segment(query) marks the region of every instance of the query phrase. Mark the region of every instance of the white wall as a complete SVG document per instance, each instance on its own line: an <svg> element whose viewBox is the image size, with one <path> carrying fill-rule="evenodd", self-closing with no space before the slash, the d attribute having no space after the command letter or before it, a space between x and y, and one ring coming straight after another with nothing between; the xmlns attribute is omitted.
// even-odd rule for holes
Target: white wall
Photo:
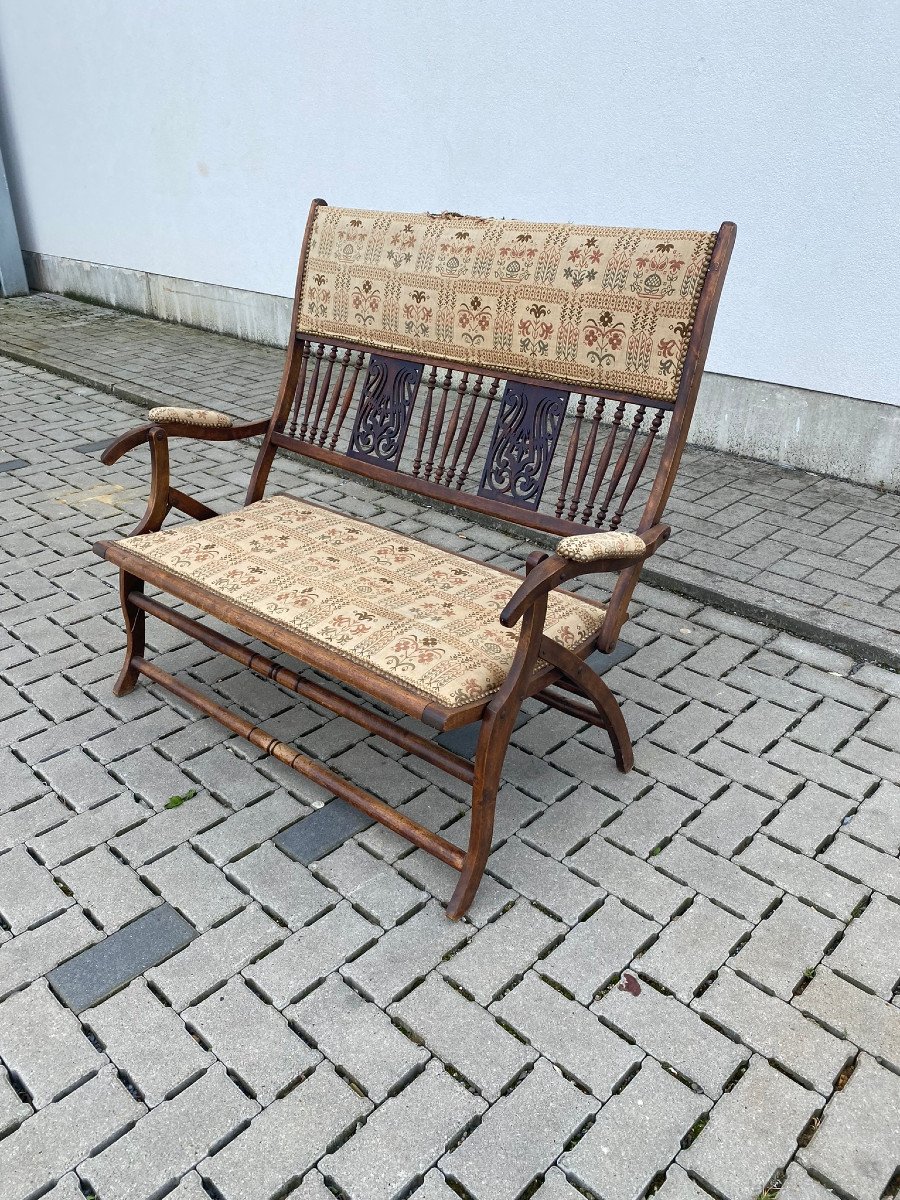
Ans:
<svg viewBox="0 0 900 1200"><path fill-rule="evenodd" d="M727 217L738 221L738 241L708 364L712 371L892 403L898 403L897 191L900 178L900 4L895 0L639 0L629 5L601 0L381 0L367 3L323 0L0 0L0 119L24 249L270 293L290 293L308 199L318 194L335 203L632 225L712 228Z"/></svg>

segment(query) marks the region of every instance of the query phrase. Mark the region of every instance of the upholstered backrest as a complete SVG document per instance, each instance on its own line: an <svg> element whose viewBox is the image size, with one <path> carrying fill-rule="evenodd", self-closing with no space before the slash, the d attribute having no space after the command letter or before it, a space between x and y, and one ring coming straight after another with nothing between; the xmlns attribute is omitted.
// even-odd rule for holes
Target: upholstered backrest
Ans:
<svg viewBox="0 0 900 1200"><path fill-rule="evenodd" d="M378 212L320 205L315 211L300 286L298 333L326 341L349 342L483 371L538 379L572 389L599 388L665 400L676 397L694 317L716 237L712 232L609 228L433 214Z"/></svg>

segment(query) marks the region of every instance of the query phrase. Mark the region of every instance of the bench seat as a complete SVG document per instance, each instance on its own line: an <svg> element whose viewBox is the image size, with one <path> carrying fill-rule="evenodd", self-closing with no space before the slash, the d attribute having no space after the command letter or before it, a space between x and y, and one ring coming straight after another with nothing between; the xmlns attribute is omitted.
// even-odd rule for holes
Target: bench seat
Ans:
<svg viewBox="0 0 900 1200"><path fill-rule="evenodd" d="M498 616L521 582L522 577L287 495L276 495L227 514L126 538L107 546L107 557L142 578L142 563L152 564L203 590L191 598L202 609L204 594L216 597L302 637L442 707L452 709L486 699L500 687L509 672L519 638L518 630L501 626ZM606 609L562 590L550 595L545 634L576 652L593 638L602 623Z"/></svg>

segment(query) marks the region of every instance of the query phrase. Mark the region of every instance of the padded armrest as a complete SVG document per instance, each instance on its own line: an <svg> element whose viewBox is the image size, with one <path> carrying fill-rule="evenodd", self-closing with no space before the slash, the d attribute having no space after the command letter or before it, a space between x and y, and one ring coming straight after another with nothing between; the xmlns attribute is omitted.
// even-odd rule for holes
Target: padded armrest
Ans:
<svg viewBox="0 0 900 1200"><path fill-rule="evenodd" d="M229 427L233 425L233 421L231 417L213 410L198 408L188 408L164 406L154 408L149 411L149 419L155 423L163 425L175 423L201 426L206 427Z"/></svg>
<svg viewBox="0 0 900 1200"><path fill-rule="evenodd" d="M573 562L586 563L612 558L642 557L646 552L647 546L644 540L636 534L625 531L603 531L591 534L579 534L564 538L558 544L555 552L559 557Z"/></svg>

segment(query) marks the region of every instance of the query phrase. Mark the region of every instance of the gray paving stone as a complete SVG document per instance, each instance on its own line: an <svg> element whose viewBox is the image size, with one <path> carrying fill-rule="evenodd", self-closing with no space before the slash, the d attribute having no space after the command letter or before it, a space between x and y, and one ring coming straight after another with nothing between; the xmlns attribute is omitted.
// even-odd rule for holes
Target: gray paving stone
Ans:
<svg viewBox="0 0 900 1200"><path fill-rule="evenodd" d="M370 945L378 936L378 928L357 913L344 901L311 924L300 929L264 958L244 971L245 977L279 1009L298 999L348 959Z"/></svg>
<svg viewBox="0 0 900 1200"><path fill-rule="evenodd" d="M663 1200L705 1200L709 1193L697 1185L678 1163L673 1163L667 1171L663 1184L654 1195L659 1197Z"/></svg>
<svg viewBox="0 0 900 1200"><path fill-rule="evenodd" d="M737 784L732 784L726 791L705 805L701 812L682 831L686 837L713 852L729 858L745 845L767 819L779 809L777 801L764 797Z"/></svg>
<svg viewBox="0 0 900 1200"><path fill-rule="evenodd" d="M847 826L847 833L892 854L900 854L900 787L884 780L873 793L865 799Z"/></svg>
<svg viewBox="0 0 900 1200"><path fill-rule="evenodd" d="M771 763L753 753L749 753L713 739L694 755L696 761L736 782L760 792L778 801L783 801L797 788L801 781L798 776Z"/></svg>
<svg viewBox="0 0 900 1200"><path fill-rule="evenodd" d="M814 1017L829 1029L838 1032L880 1060L900 1070L900 1009L862 990L822 967L802 994L795 998L794 1003L799 1010Z"/></svg>
<svg viewBox="0 0 900 1200"><path fill-rule="evenodd" d="M435 1060L405 1088L382 1103L356 1135L318 1163L322 1174L352 1196L365 1196L367 1200L396 1200L415 1179L432 1167L451 1141L486 1108L485 1102L464 1089Z"/></svg>
<svg viewBox="0 0 900 1200"><path fill-rule="evenodd" d="M849 919L854 909L867 894L865 889L841 876L822 863L795 852L759 834L748 847L737 855L735 861L750 871L789 893L812 904L832 916L845 921Z"/></svg>
<svg viewBox="0 0 900 1200"><path fill-rule="evenodd" d="M455 1200L457 1194L449 1186L439 1170L435 1169L428 1172L421 1187L414 1193L417 1200ZM329 1194L323 1194L320 1200L329 1200Z"/></svg>
<svg viewBox="0 0 900 1200"><path fill-rule="evenodd" d="M160 898L148 890L132 869L115 857L106 846L100 846L57 870L57 876L71 891L86 912L110 934L162 902Z"/></svg>
<svg viewBox="0 0 900 1200"><path fill-rule="evenodd" d="M506 1086L537 1056L536 1052L524 1046L505 1030L478 1004L465 998L440 977L432 975L402 1000L390 1007L389 1014L402 1028L408 1029L448 1066L453 1068L490 1101L495 1101Z"/></svg>
<svg viewBox="0 0 900 1200"><path fill-rule="evenodd" d="M79 1013L104 999L140 974L181 950L196 935L192 926L167 905L162 905L68 960L48 974L48 979L57 995L75 1012Z"/></svg>
<svg viewBox="0 0 900 1200"><path fill-rule="evenodd" d="M648 1057L636 1076L624 1089L605 1104L596 1121L577 1145L562 1156L560 1166L581 1185L610 1200L638 1200L654 1176L671 1162L680 1147L681 1140L701 1115L709 1109L711 1103L705 1096L692 1092Z"/></svg>
<svg viewBox="0 0 900 1200"><path fill-rule="evenodd" d="M669 843L654 860L656 866L719 904L736 915L752 920L759 920L767 909L771 907L780 894L777 889L741 870L738 865L689 842L679 835ZM743 863L744 854L735 861Z"/></svg>
<svg viewBox="0 0 900 1200"><path fill-rule="evenodd" d="M749 1057L750 1051L726 1037L673 996L665 995L628 972L617 986L612 988L593 1004L592 1009L605 1022L654 1056L657 1060L698 1085L711 1099L716 1100L739 1066Z"/></svg>
<svg viewBox="0 0 900 1200"><path fill-rule="evenodd" d="M144 800L157 810L162 809L173 795L182 795L190 790L191 782L179 769L160 754L152 746L148 746L116 762L111 770L127 789Z"/></svg>
<svg viewBox="0 0 900 1200"><path fill-rule="evenodd" d="M776 817L766 827L766 835L810 857L814 857L825 841L833 835L847 815L856 806L854 801L810 782L796 795L792 797L784 804Z"/></svg>
<svg viewBox="0 0 900 1200"><path fill-rule="evenodd" d="M273 789L270 783L227 746L217 745L183 764L185 771L205 788L235 808L239 809L260 799Z"/></svg>
<svg viewBox="0 0 900 1200"><path fill-rule="evenodd" d="M405 879L390 865L375 857L350 840L316 864L315 874L337 892L349 900L366 915L387 929L392 926L426 901L428 895ZM333 904L336 894L323 889ZM290 864L298 871L303 870L300 864Z"/></svg>
<svg viewBox="0 0 900 1200"><path fill-rule="evenodd" d="M421 904L427 892L444 906L449 903L459 881L459 872L422 850L415 850L396 863L396 868L410 885L414 885L422 891L416 898L416 904ZM466 922L479 928L495 919L516 899L516 892L486 873L466 916ZM385 922L389 922L398 903L385 895L379 905ZM458 843L462 838L451 828L443 831L447 839ZM379 891L387 893L390 883L385 879ZM407 898L412 908L412 896L407 892ZM380 899L378 891L373 899Z"/></svg>
<svg viewBox="0 0 900 1200"><path fill-rule="evenodd" d="M607 840L642 858L648 857L655 848L675 835L682 826L695 814L701 811L702 806L699 801L692 801L661 785L656 785L651 790L629 804L622 813L604 827L603 834Z"/></svg>
<svg viewBox="0 0 900 1200"><path fill-rule="evenodd" d="M0 999L51 970L64 960L98 941L102 935L87 919L78 907L71 907L59 916L0 945Z"/></svg>
<svg viewBox="0 0 900 1200"><path fill-rule="evenodd" d="M296 929L312 921L328 908L338 903L339 897L335 892L324 886L303 866L284 855L270 842L264 842L260 847L228 866L228 875L268 910L274 913L292 929Z"/></svg>
<svg viewBox="0 0 900 1200"><path fill-rule="evenodd" d="M250 1123L250 1127L199 1167L200 1174L211 1182L227 1200L269 1200L301 1177L336 1139L350 1130L371 1108L371 1104L359 1096L340 1078L329 1064L323 1063L305 1080L284 1097L275 1101ZM295 1196L318 1200L316 1188L305 1181Z"/></svg>
<svg viewBox="0 0 900 1200"><path fill-rule="evenodd" d="M894 857L840 833L819 857L819 862L861 883L865 887L875 890L900 901L900 862Z"/></svg>
<svg viewBox="0 0 900 1200"><path fill-rule="evenodd" d="M784 1167L795 1151L798 1137L822 1103L820 1096L787 1078L759 1057L753 1056L748 1069L732 1091L723 1096L714 1108L710 1120L693 1143L679 1155L679 1162L719 1194L738 1200L753 1200L763 1192L770 1179Z"/></svg>
<svg viewBox="0 0 900 1200"><path fill-rule="evenodd" d="M117 835L142 823L150 816L150 811L131 796L121 796L71 818L57 828L36 837L30 844L42 862L51 868L68 861Z"/></svg>
<svg viewBox="0 0 900 1200"><path fill-rule="evenodd" d="M846 1087L834 1095L826 1106L822 1120L810 1144L798 1152L798 1161L846 1195L851 1195L861 1200L880 1200L897 1163L897 1147L900 1143L900 1079L863 1053Z"/></svg>
<svg viewBox="0 0 900 1200"><path fill-rule="evenodd" d="M220 866L234 859L261 844L296 819L304 809L300 803L284 792L278 792L249 805L219 824L194 838L194 844L207 857Z"/></svg>
<svg viewBox="0 0 900 1200"><path fill-rule="evenodd" d="M617 802L586 785L582 785L543 811L540 816L521 831L520 836L523 841L546 854L559 860L569 854L600 828L603 823L621 809Z"/></svg>
<svg viewBox="0 0 900 1200"><path fill-rule="evenodd" d="M148 1106L153 1107L197 1077L215 1061L213 1055L202 1048L187 1030L182 1019L152 993L143 979L137 979L126 987L84 1014L83 1021L92 1029L117 1067L124 1071L139 1090Z"/></svg>
<svg viewBox="0 0 900 1200"><path fill-rule="evenodd" d="M659 924L644 917L624 905L616 897L608 897L598 911L572 929L561 944L535 966L538 971L562 986L583 1004L589 1004L596 994L608 984L660 930Z"/></svg>
<svg viewBox="0 0 900 1200"><path fill-rule="evenodd" d="M13 934L17 934L58 914L75 902L57 886L48 870L37 863L22 846L16 846L0 857L0 915L6 922Z"/></svg>
<svg viewBox="0 0 900 1200"><path fill-rule="evenodd" d="M31 1105L22 1100L10 1082L7 1072L0 1067L0 1136L4 1135L18 1125L33 1113Z"/></svg>
<svg viewBox="0 0 900 1200"><path fill-rule="evenodd" d="M749 708L736 717L721 735L721 740L739 749L751 754L760 754L779 739L797 720L796 712L773 704L765 700L758 700Z"/></svg>
<svg viewBox="0 0 900 1200"><path fill-rule="evenodd" d="M198 796L173 809L160 812L132 831L114 838L110 844L133 866L141 866L159 857L201 831L215 825L228 815L228 809L210 797Z"/></svg>
<svg viewBox="0 0 900 1200"><path fill-rule="evenodd" d="M331 761L330 765L341 774L372 791L393 805L410 799L425 787L422 779L392 759L364 744L358 744Z"/></svg>
<svg viewBox="0 0 900 1200"><path fill-rule="evenodd" d="M252 899L233 886L218 868L201 857L187 844L183 844L140 869L142 877L158 890L167 903L175 907L200 933L231 916L249 903Z"/></svg>
<svg viewBox="0 0 900 1200"><path fill-rule="evenodd" d="M804 716L798 725L791 731L791 738L812 749L828 754L832 753L855 732L865 719L863 714L856 708L842 704L826 697L820 705Z"/></svg>
<svg viewBox="0 0 900 1200"><path fill-rule="evenodd" d="M638 959L636 966L640 973L661 984L685 1003L689 1003L700 984L722 964L738 943L752 928L749 923L733 916L702 896L698 896L687 911L668 924L653 945Z"/></svg>
<svg viewBox="0 0 900 1200"><path fill-rule="evenodd" d="M196 1030L224 1064L244 1082L262 1106L267 1106L285 1089L318 1062L321 1056L306 1045L290 1028L281 1014L257 997L240 977L234 977L200 1004L184 1011L183 1017L188 1026Z"/></svg>
<svg viewBox="0 0 900 1200"><path fill-rule="evenodd" d="M705 802L725 789L729 780L717 771L708 769L700 763L665 750L644 739L640 743L636 757L636 769L672 789L682 792L691 799Z"/></svg>
<svg viewBox="0 0 900 1200"><path fill-rule="evenodd" d="M875 893L867 908L848 925L844 936L839 944L825 959L825 966L887 1000L891 999L900 976L900 906Z"/></svg>
<svg viewBox="0 0 900 1200"><path fill-rule="evenodd" d="M74 1015L58 1003L44 980L39 980L0 1003L0 1056L7 1068L15 1074L27 1088L35 1106L40 1109L64 1092L72 1089L98 1070L108 1060L89 1043Z"/></svg>
<svg viewBox="0 0 900 1200"><path fill-rule="evenodd" d="M3 781L3 790L0 794L0 813L4 813L46 793L47 787L35 774L31 767L21 761L7 748L0 748L0 777Z"/></svg>
<svg viewBox="0 0 900 1200"><path fill-rule="evenodd" d="M496 920L480 930L470 942L439 967L442 974L456 983L480 1003L486 1005L515 980L520 977L543 951L566 932L565 926L543 913L526 900L520 899Z"/></svg>
<svg viewBox="0 0 900 1200"><path fill-rule="evenodd" d="M714 1023L765 1057L776 1061L791 1075L825 1095L829 1094L840 1071L854 1052L854 1047L827 1032L814 1022L801 1017L796 1009L739 978L727 968L723 968L714 982L691 1006L710 1018Z"/></svg>
<svg viewBox="0 0 900 1200"><path fill-rule="evenodd" d="M729 961L730 967L788 1002L807 971L815 968L829 944L842 929L842 923L826 916L791 896L785 896L781 903L753 932L749 940Z"/></svg>
<svg viewBox="0 0 900 1200"><path fill-rule="evenodd" d="M503 1019L543 1055L592 1092L597 1099L604 1101L643 1057L643 1051L614 1034L580 1004L566 997L530 971L518 985L491 1006L491 1012Z"/></svg>
<svg viewBox="0 0 900 1200"><path fill-rule="evenodd" d="M133 1098L119 1081L112 1066L103 1068L94 1078L26 1121L0 1142L0 1200L17 1200L46 1191L52 1183L78 1164L99 1145L105 1144L121 1133L145 1111L145 1107Z"/></svg>
<svg viewBox="0 0 900 1200"><path fill-rule="evenodd" d="M184 720L171 708L162 708L134 720L120 724L101 736L92 738L89 744L91 753L103 763L109 763L130 753L155 744L184 724Z"/></svg>
<svg viewBox="0 0 900 1200"><path fill-rule="evenodd" d="M835 1194L805 1172L795 1161L788 1164L784 1182L779 1192L779 1200L832 1200Z"/></svg>
<svg viewBox="0 0 900 1200"><path fill-rule="evenodd" d="M365 994L384 1007L404 994L414 982L423 977L441 962L443 957L466 940L470 931L464 926L449 921L440 905L431 902L407 921L387 931L373 947L341 969L341 973Z"/></svg>
<svg viewBox="0 0 900 1200"><path fill-rule="evenodd" d="M375 1103L379 1103L399 1084L418 1069L429 1058L429 1052L403 1035L376 1005L362 998L337 975L332 975L299 1002L285 1009L285 1016L343 1072L349 1075Z"/></svg>
<svg viewBox="0 0 900 1200"><path fill-rule="evenodd" d="M781 766L811 781L832 789L860 801L874 782L873 774L868 774L845 762L840 761L832 755L820 753L786 739L768 752L768 760L777 766ZM852 740L841 753L842 758L847 758L853 745ZM868 771L877 771L876 763L869 764L869 754L865 756Z"/></svg>
<svg viewBox="0 0 900 1200"><path fill-rule="evenodd" d="M284 939L286 931L254 904L240 911L222 925L210 929L164 963L147 972L147 980L162 992L177 1012L198 1001L226 980Z"/></svg>
<svg viewBox="0 0 900 1200"><path fill-rule="evenodd" d="M692 701L667 719L651 733L652 740L673 753L686 755L714 736L729 721L726 714L699 701Z"/></svg>
<svg viewBox="0 0 900 1200"><path fill-rule="evenodd" d="M100 1195L113 1195L119 1200L149 1200L179 1178L259 1110L259 1104L245 1096L229 1078L222 1064L215 1064L198 1080L176 1096L153 1109L126 1134L79 1168L79 1174Z"/></svg>
<svg viewBox="0 0 900 1200"><path fill-rule="evenodd" d="M71 812L53 796L46 796L0 816L0 851L18 845L45 831L61 825L70 818Z"/></svg>
<svg viewBox="0 0 900 1200"><path fill-rule="evenodd" d="M514 1200L553 1163L566 1143L598 1108L597 1103L574 1087L544 1060L538 1060L534 1068L514 1089L493 1105L480 1124L460 1145L441 1160L440 1167L448 1177L459 1182L479 1200L489 1197L493 1200Z"/></svg>
<svg viewBox="0 0 900 1200"><path fill-rule="evenodd" d="M573 869L598 883L608 892L625 901L647 917L658 922L666 922L691 896L690 890L657 870L648 863L612 845L600 835L594 835L586 845L566 861ZM660 855L651 860L656 865Z"/></svg>

